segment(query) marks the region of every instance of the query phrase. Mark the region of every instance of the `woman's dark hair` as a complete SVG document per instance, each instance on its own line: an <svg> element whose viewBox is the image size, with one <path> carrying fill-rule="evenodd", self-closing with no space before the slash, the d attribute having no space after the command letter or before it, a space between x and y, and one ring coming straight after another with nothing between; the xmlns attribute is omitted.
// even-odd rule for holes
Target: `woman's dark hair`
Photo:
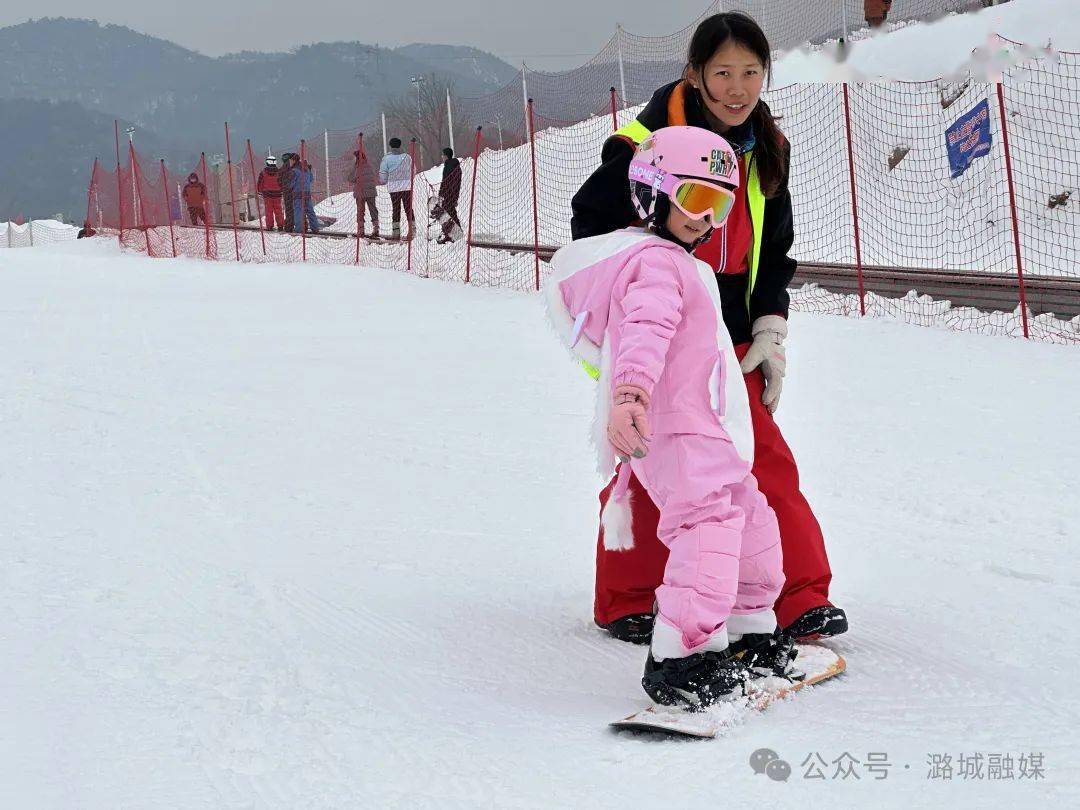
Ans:
<svg viewBox="0 0 1080 810"><path fill-rule="evenodd" d="M694 99L701 107L704 113L707 109L700 94L704 92L713 101L719 101L712 97L705 80L705 66L721 47L733 41L754 53L762 63L767 78L771 76L771 49L765 33L752 17L743 12L734 11L714 15L701 22L693 34L688 51L686 74L693 68L701 75L701 87L696 91L691 91ZM785 179L784 138L768 105L760 98L749 119L753 124L756 142L754 152L763 192L767 198L777 194Z"/></svg>

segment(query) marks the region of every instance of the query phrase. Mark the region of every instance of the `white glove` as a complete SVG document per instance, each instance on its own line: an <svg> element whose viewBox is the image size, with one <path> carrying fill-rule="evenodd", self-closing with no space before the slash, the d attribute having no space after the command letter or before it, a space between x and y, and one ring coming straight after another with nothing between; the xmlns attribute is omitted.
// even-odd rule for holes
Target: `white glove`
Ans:
<svg viewBox="0 0 1080 810"><path fill-rule="evenodd" d="M787 320L777 315L767 315L755 320L752 327L753 342L740 365L744 375L761 366L766 382L766 387L761 400L771 415L777 409L786 369L786 354L783 342L787 336Z"/></svg>

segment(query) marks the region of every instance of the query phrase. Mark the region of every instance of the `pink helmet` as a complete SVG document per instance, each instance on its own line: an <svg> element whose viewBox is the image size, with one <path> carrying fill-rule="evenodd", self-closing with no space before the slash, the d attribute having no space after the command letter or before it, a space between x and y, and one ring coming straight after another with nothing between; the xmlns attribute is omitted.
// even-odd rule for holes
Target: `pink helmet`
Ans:
<svg viewBox="0 0 1080 810"><path fill-rule="evenodd" d="M699 218L708 214L707 210L698 211L688 210L679 204L677 191L684 180L700 181L698 185L732 192L741 184L738 158L727 141L712 131L697 127L683 126L670 126L655 131L640 144L629 168L632 199L638 213L646 222L655 212L655 204L660 194L664 194L690 217ZM730 210L733 194L717 196L727 200L726 207L713 209L713 227L720 226Z"/></svg>

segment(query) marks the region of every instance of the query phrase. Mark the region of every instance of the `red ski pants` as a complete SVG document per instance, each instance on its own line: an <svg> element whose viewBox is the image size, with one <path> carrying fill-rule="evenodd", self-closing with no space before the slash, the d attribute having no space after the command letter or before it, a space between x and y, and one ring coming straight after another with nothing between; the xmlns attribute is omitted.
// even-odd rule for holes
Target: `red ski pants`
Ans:
<svg viewBox="0 0 1080 810"><path fill-rule="evenodd" d="M265 220L265 226L267 230L275 228L285 228L285 223L282 206L282 201L280 197L263 197Z"/></svg>
<svg viewBox="0 0 1080 810"><path fill-rule="evenodd" d="M761 401L765 380L760 368L746 376L755 442L755 456L752 472L778 520L786 581L774 608L780 625L787 625L812 608L831 604L828 597L831 573L820 527L800 488L796 463L777 425ZM661 584L669 550L657 538L659 512L640 482L631 473L629 485L634 547L627 551L609 551L604 548L602 528L599 533L597 547L594 616L598 623L605 624L627 615L652 612L656 588ZM600 493L601 511L605 505L615 482L614 478ZM742 344L735 349L740 360L751 344Z"/></svg>

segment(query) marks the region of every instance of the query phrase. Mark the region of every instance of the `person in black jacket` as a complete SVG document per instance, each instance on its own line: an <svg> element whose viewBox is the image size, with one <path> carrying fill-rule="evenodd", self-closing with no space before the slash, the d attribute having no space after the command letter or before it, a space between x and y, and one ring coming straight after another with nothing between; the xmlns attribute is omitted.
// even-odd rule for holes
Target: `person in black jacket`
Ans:
<svg viewBox="0 0 1080 810"><path fill-rule="evenodd" d="M296 165L299 161L299 156L290 152L286 152L281 155L283 165L279 172L279 183L281 191L284 220L284 230L291 233L295 231L294 222L295 218L293 190L292 189L294 172L297 171Z"/></svg>
<svg viewBox="0 0 1080 810"><path fill-rule="evenodd" d="M439 191L439 204L446 217L442 218L442 234L437 241L441 243L452 241L452 235L455 225L460 231L461 225L457 210L460 195L462 176L460 161L455 157L452 149L448 147L441 150L444 158L442 176Z"/></svg>
<svg viewBox="0 0 1080 810"><path fill-rule="evenodd" d="M790 147L760 94L771 67L771 49L763 31L748 14L733 12L714 15L701 22L691 40L683 79L660 88L634 122L618 130L603 146L600 165L572 199L572 236L577 240L634 225L638 218L630 196L628 168L637 146L658 128L678 125L701 126L726 137L740 157L741 184L727 224L694 252L715 271L725 323L741 361L750 396L756 448L753 472L778 519L781 531L786 585L776 605L777 624L796 639L836 635L848 629L846 615L829 601L830 570L820 526L798 486L798 467L772 416L778 404L785 370L784 341L787 335L788 292L797 263L788 255L794 240L793 214L788 185ZM632 498L634 548L628 551L607 551L599 534L594 617L597 624L623 640L646 644L651 636L653 592L660 583L667 553L656 537L658 514L640 484L631 474L630 489L641 496ZM615 480L599 496L605 505Z"/></svg>

